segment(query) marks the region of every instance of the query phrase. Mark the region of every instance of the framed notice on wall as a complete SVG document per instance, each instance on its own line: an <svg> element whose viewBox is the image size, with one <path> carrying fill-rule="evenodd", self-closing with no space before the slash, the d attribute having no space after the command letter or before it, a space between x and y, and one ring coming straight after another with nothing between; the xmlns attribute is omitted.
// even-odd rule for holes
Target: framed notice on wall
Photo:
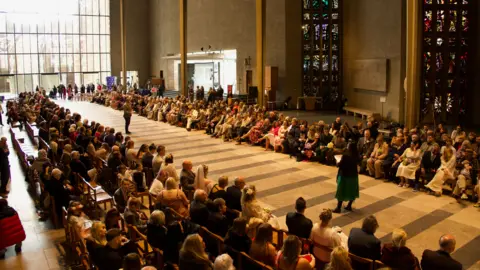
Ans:
<svg viewBox="0 0 480 270"><path fill-rule="evenodd" d="M353 66L353 88L358 89L376 91L383 92L387 92L387 75L388 59L366 59L364 60L358 60L354 61Z"/></svg>

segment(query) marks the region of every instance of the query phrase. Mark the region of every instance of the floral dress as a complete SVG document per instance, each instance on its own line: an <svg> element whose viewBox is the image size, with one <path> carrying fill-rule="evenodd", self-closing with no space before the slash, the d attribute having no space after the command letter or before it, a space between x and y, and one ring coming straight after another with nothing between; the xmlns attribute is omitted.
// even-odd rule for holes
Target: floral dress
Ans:
<svg viewBox="0 0 480 270"><path fill-rule="evenodd" d="M253 144L257 143L259 139L260 139L262 135L263 121L261 120L256 123L256 124L252 129L252 130L249 135L249 139L252 144Z"/></svg>

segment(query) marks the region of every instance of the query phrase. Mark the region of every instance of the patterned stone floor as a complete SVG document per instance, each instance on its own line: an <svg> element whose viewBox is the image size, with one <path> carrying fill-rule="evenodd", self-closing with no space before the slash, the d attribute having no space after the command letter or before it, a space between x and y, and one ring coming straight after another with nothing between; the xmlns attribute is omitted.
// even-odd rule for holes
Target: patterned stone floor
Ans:
<svg viewBox="0 0 480 270"><path fill-rule="evenodd" d="M172 153L175 158L175 163L179 169L183 159L190 159L194 165L207 164L211 170L208 178L216 180L220 175L227 175L232 179L236 176L244 176L248 184L255 184L258 191L258 198L264 206L270 208L279 219L281 225L285 228L285 216L289 211L293 211L295 199L302 195L307 201L306 216L317 222L320 211L324 208L334 208L336 204L334 196L336 184L335 180L337 169L315 163L297 162L287 156L247 145L236 146L233 142L225 143L218 139L213 139L199 131L188 132L184 129L133 115L130 129L137 148L143 143L164 144L167 148L167 153ZM439 198L405 189L364 176L360 176L361 196L354 204L354 212L334 215L333 225L341 226L347 235L351 228L360 226L363 218L374 213L381 224L376 236L389 243L391 230L401 227L407 231L409 238L407 244L419 258L425 248L437 249L438 239L443 233L453 233L457 239L457 249L453 256L463 264L466 269L480 269L478 248L480 244L480 210L473 208L470 203L459 204L447 196ZM89 120L94 120L123 132L124 123L122 112L101 106L84 102L58 102ZM0 261L0 269L4 269Z"/></svg>

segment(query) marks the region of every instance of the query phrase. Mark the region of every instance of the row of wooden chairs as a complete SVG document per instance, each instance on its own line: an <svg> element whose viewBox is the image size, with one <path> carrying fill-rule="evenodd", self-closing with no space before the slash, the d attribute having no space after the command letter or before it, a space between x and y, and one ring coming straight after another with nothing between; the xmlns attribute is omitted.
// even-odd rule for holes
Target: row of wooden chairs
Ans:
<svg viewBox="0 0 480 270"><path fill-rule="evenodd" d="M34 145L38 145L37 144L36 138L38 138L39 129L37 127L36 123L30 123L26 122L25 128L28 135L30 139Z"/></svg>

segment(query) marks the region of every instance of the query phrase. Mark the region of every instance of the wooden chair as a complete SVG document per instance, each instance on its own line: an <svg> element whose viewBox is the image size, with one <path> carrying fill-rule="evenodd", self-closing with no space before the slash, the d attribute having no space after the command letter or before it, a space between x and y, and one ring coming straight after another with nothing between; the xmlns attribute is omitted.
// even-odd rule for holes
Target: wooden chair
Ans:
<svg viewBox="0 0 480 270"><path fill-rule="evenodd" d="M110 207L113 207L113 198L100 186L93 187L92 185L83 178L81 178L82 181L84 185L87 189L87 200L92 203L93 207L94 205L94 210L98 210L99 204L103 204L105 212L107 209L107 203L110 203Z"/></svg>
<svg viewBox="0 0 480 270"><path fill-rule="evenodd" d="M351 260L353 269L361 268L362 269L368 269L373 270L374 268L374 261L370 259L365 258L349 253L349 256Z"/></svg>
<svg viewBox="0 0 480 270"><path fill-rule="evenodd" d="M55 198L52 196L50 196L50 210L52 222L55 228L60 228L60 221L58 215L56 211L56 205Z"/></svg>
<svg viewBox="0 0 480 270"><path fill-rule="evenodd" d="M242 252L240 253L241 257L241 268L238 269L258 270L271 270L275 269L265 264L254 259L244 252Z"/></svg>
<svg viewBox="0 0 480 270"><path fill-rule="evenodd" d="M273 243L275 246L277 250L281 250L284 240L288 234L288 232L282 229L277 229L273 228Z"/></svg>
<svg viewBox="0 0 480 270"><path fill-rule="evenodd" d="M148 241L146 236L140 232L136 226L128 225L128 229L130 240L136 243L137 249L139 253L144 259L149 260L146 258L152 257L153 259L152 264L159 270L164 269L165 265L164 255L163 251L157 248L151 247Z"/></svg>
<svg viewBox="0 0 480 270"><path fill-rule="evenodd" d="M374 262L374 266L373 270L381 269L382 268L386 267L386 265L382 262L378 260L375 260Z"/></svg>
<svg viewBox="0 0 480 270"><path fill-rule="evenodd" d="M313 248L317 248L329 254L333 251L332 250L330 247L326 246L320 244L310 240L310 242L312 246L312 254L315 258L316 269L322 269L330 262L328 261L323 261L319 258L313 253Z"/></svg>
<svg viewBox="0 0 480 270"><path fill-rule="evenodd" d="M216 257L217 256L224 253L224 240L221 236L217 235L210 231L205 227L201 226L200 229L199 234L201 235L205 242L208 250L210 254L211 254Z"/></svg>

